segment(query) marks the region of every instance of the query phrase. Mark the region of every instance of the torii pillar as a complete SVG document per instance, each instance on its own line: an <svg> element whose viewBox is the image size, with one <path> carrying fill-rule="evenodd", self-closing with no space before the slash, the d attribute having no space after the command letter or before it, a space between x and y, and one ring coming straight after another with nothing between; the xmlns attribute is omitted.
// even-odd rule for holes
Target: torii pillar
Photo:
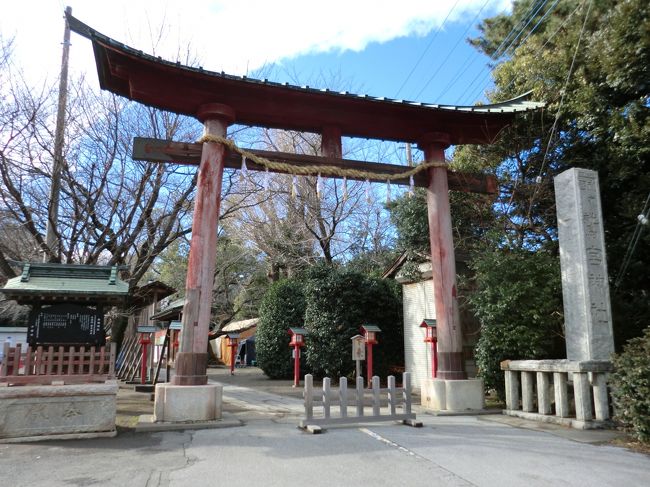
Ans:
<svg viewBox="0 0 650 487"><path fill-rule="evenodd" d="M160 384L156 387L154 420L159 421L217 420L221 415L221 386L207 384L207 352L216 256L217 236L224 164L225 148L222 144L204 141L198 174L186 284L186 291L179 350L176 358L175 371L171 384ZM204 124L204 134L225 137L228 127L235 119L234 111L230 107L220 104L208 104L200 107L196 115Z"/></svg>
<svg viewBox="0 0 650 487"><path fill-rule="evenodd" d="M427 200L431 261L438 343L438 367L437 378L425 379L421 385L423 405L431 409L445 411L479 410L484 408L482 380L467 380L463 356L463 339L457 300L456 270L447 173L444 152L450 145L450 136L445 133L434 132L425 134L418 142L419 147L423 150L426 162L436 162L440 164L428 170Z"/></svg>

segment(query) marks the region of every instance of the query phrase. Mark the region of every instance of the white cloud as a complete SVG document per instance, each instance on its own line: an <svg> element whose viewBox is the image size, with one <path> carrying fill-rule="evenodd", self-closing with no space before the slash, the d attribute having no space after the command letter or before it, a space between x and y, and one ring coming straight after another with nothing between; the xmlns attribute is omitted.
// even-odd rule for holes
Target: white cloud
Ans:
<svg viewBox="0 0 650 487"><path fill-rule="evenodd" d="M63 23L61 14L66 3L73 8L73 15L97 30L127 45L176 61L189 46L203 68L242 75L268 63L280 63L304 54L350 50L361 51L371 42L385 42L404 36L422 36L439 27L456 0L357 0L230 0L138 1L114 0L107 2L92 0L10 0L3 3L0 30L4 38L15 37L17 59L31 79L46 76L53 80L59 70ZM73 35L70 68L77 71L95 71L89 41ZM470 21L486 0L460 0L448 21ZM490 0L490 13L507 8L511 2L507 0ZM160 39L156 41L161 25L165 25Z"/></svg>

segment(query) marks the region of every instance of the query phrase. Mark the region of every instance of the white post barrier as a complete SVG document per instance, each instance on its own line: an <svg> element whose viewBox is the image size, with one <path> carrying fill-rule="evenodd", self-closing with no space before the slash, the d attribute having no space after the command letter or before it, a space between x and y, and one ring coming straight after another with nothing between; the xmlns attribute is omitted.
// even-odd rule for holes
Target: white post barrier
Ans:
<svg viewBox="0 0 650 487"><path fill-rule="evenodd" d="M319 432L322 425L364 423L369 422L398 421L413 426L422 426L421 422L416 421L416 415L411 412L411 405L410 374L404 372L403 379L403 388L396 387L394 376L388 376L388 387L383 390L380 386L380 379L376 375L372 379L372 390L367 392L364 387L364 377L358 377L356 381L356 389L350 391L347 386L347 378L340 378L338 391L332 390L330 378L323 378L323 384L322 393L315 394L313 388L313 377L309 374L305 376L304 396L305 418L301 420L300 427L313 432ZM356 414L350 416L348 408L350 392L355 392ZM366 415L364 410L367 399L372 406L372 415ZM314 406L322 406L322 414L314 413ZM382 414L382 404L383 400L387 406L387 412ZM339 405L338 415L334 408ZM365 394L372 394L368 398Z"/></svg>

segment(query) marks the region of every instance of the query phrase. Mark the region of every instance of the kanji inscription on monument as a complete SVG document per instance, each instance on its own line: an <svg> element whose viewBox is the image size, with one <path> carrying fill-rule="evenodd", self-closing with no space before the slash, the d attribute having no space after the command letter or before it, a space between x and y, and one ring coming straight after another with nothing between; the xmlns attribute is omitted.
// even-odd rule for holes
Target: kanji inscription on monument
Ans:
<svg viewBox="0 0 650 487"><path fill-rule="evenodd" d="M614 348L610 301L598 176L595 171L574 168L557 175L554 182L555 188L563 291L567 358L571 360L609 360Z"/></svg>

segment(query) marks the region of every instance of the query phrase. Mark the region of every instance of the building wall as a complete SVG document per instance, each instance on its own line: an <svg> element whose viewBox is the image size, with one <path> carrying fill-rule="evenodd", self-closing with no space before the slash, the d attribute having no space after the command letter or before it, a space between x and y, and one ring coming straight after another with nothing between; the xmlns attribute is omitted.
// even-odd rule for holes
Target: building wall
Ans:
<svg viewBox="0 0 650 487"><path fill-rule="evenodd" d="M405 349L405 370L411 372L413 387L419 389L421 380L431 377L431 345L424 343L425 331L419 326L424 319L435 319L435 305L432 279L428 279L415 283L403 284L404 345ZM462 306L460 317L463 329L463 351L465 359L465 369L469 377L476 377L476 369L473 351L478 338L479 326L475 317Z"/></svg>
<svg viewBox="0 0 650 487"><path fill-rule="evenodd" d="M227 337L223 336L218 339L210 341L212 348L220 362L226 365L230 365L231 357L231 347L228 346L228 342ZM240 332L239 342L256 334L256 326L251 328ZM219 351L217 353L216 348L218 347Z"/></svg>
<svg viewBox="0 0 650 487"><path fill-rule="evenodd" d="M426 280L422 282L403 284L404 345L405 353L405 369L412 374L412 384L414 388L419 389L421 380L431 376L431 345L424 343L425 331L419 326L424 318L435 319L435 308L433 292L433 285L431 280Z"/></svg>

